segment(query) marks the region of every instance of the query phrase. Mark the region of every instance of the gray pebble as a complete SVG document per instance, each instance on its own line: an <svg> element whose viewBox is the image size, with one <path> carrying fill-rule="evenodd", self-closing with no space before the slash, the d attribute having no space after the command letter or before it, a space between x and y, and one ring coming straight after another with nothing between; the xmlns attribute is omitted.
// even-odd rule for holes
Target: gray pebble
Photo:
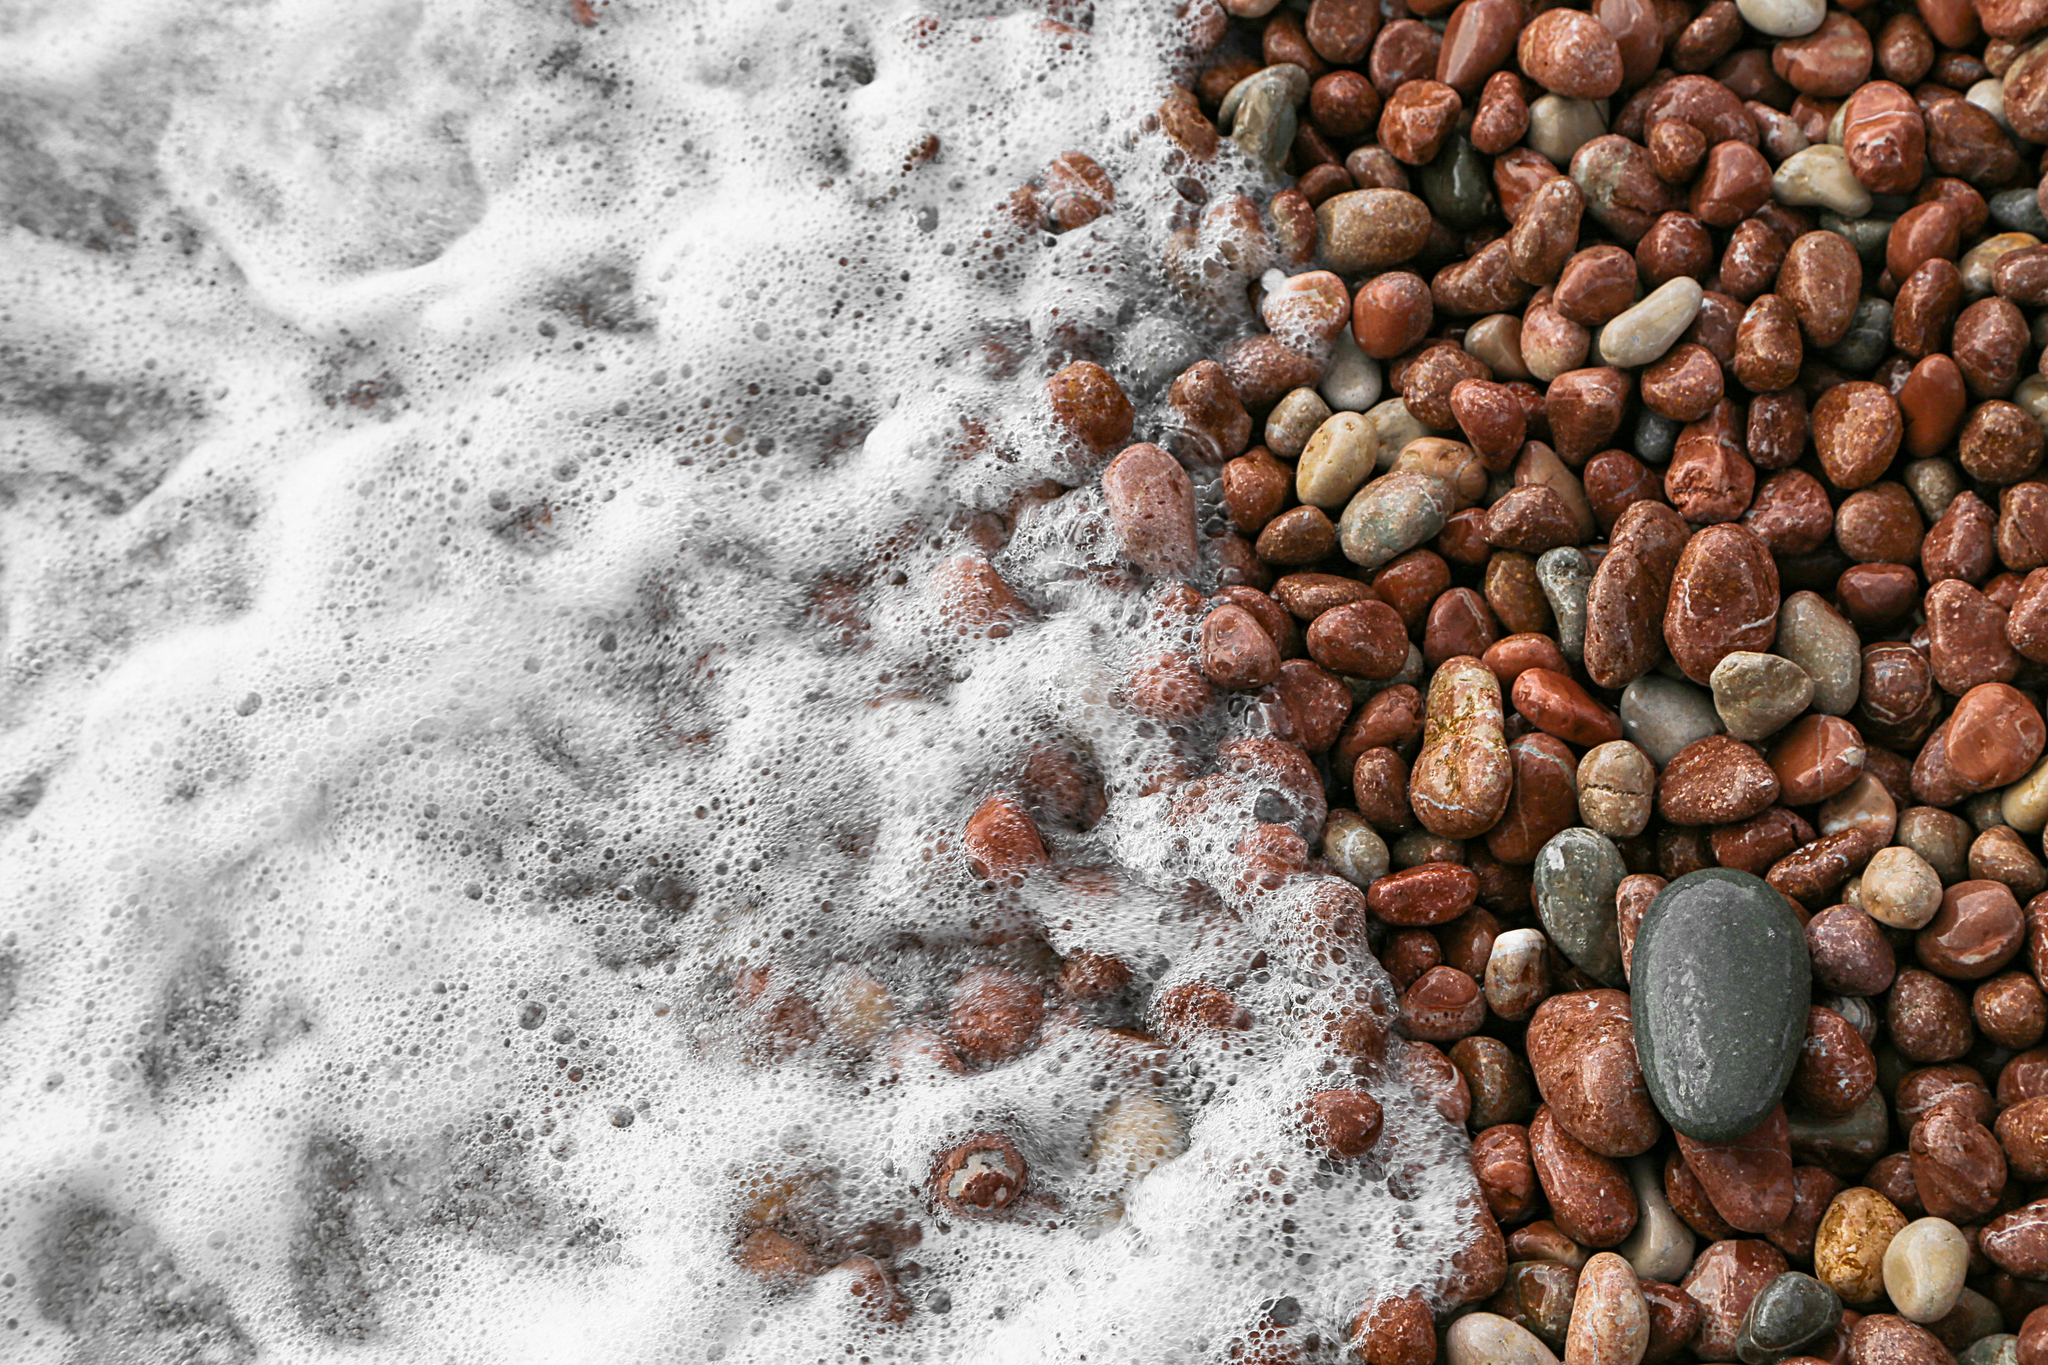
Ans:
<svg viewBox="0 0 2048 1365"><path fill-rule="evenodd" d="M1471 228L1484 221L1494 209L1490 166L1465 137L1453 134L1435 159L1417 173L1417 188L1438 219L1457 230Z"/></svg>
<svg viewBox="0 0 2048 1365"><path fill-rule="evenodd" d="M1803 928L1788 898L1751 873L1716 867L1684 874L1659 892L1644 915L1633 946L1630 991L1636 1051L1649 1097L1676 1131L1703 1143L1727 1142L1750 1132L1779 1104L1801 1052L1809 1017L1811 965Z"/></svg>
<svg viewBox="0 0 2048 1365"><path fill-rule="evenodd" d="M1644 462L1655 464L1667 464L1674 454L1676 441L1683 428L1683 423L1660 416L1644 408L1638 415L1635 431L1635 451Z"/></svg>
<svg viewBox="0 0 2048 1365"><path fill-rule="evenodd" d="M2017 1365L2018 1336L2010 1333L1999 1333L1981 1338L1967 1346L1957 1358L1958 1365Z"/></svg>
<svg viewBox="0 0 2048 1365"><path fill-rule="evenodd" d="M1730 736L1750 743L1767 738L1805 711L1815 689L1811 678L1795 663L1778 655L1752 651L1736 651L1724 657L1714 668L1709 679L1715 707Z"/></svg>
<svg viewBox="0 0 2048 1365"><path fill-rule="evenodd" d="M1592 577L1592 566L1587 556L1574 547L1562 546L1545 552L1538 558L1536 570L1538 582L1551 608L1556 627L1559 647L1568 658L1576 662L1583 658L1587 597Z"/></svg>
<svg viewBox="0 0 2048 1365"><path fill-rule="evenodd" d="M1856 219L1844 219L1836 215L1824 213L1821 217L1821 226L1846 238L1857 251L1867 269L1882 270L1885 250L1893 220L1891 217L1867 217Z"/></svg>
<svg viewBox="0 0 2048 1365"><path fill-rule="evenodd" d="M1990 197L1987 202L1992 219L2006 230L2028 233L2038 238L2048 239L2048 216L2041 212L2035 187L2023 187L1998 192Z"/></svg>
<svg viewBox="0 0 2048 1365"><path fill-rule="evenodd" d="M1643 750L1661 770L1687 745L1712 734L1721 733L1724 727L1709 693L1701 688L1652 673L1637 679L1624 689L1618 712L1627 738Z"/></svg>
<svg viewBox="0 0 2048 1365"><path fill-rule="evenodd" d="M1618 850L1610 840L1590 828L1574 827L1557 834L1539 852L1533 869L1534 897L1544 933L1573 964L1610 987L1625 988L1628 981L1622 970L1615 895L1626 870Z"/></svg>
<svg viewBox="0 0 2048 1365"><path fill-rule="evenodd" d="M1780 609L1775 652L1797 664L1813 682L1812 708L1823 715L1846 715L1860 698L1861 642L1855 627L1821 596L1809 591L1799 591L1787 598Z"/></svg>
<svg viewBox="0 0 2048 1365"><path fill-rule="evenodd" d="M1362 486L1343 510L1338 527L1341 548L1346 557L1363 568L1372 571L1439 534L1453 507L1453 491L1446 481L1425 473L1391 472Z"/></svg>
<svg viewBox="0 0 2048 1365"><path fill-rule="evenodd" d="M1247 78L1249 85L1234 111L1231 138L1249 159L1277 172L1290 151L1297 131L1297 117L1289 83L1284 79L1261 72Z"/></svg>
<svg viewBox="0 0 2048 1365"><path fill-rule="evenodd" d="M1837 1293L1810 1275L1788 1270L1765 1285L1757 1294L1743 1318L1737 1341L1738 1358L1746 1365L1765 1365L1824 1335L1841 1320L1843 1305Z"/></svg>
<svg viewBox="0 0 2048 1365"><path fill-rule="evenodd" d="M1840 368L1861 372L1873 369L1883 357L1892 339L1892 304L1879 297L1866 295L1858 302L1847 333L1839 343L1820 352L1823 357Z"/></svg>

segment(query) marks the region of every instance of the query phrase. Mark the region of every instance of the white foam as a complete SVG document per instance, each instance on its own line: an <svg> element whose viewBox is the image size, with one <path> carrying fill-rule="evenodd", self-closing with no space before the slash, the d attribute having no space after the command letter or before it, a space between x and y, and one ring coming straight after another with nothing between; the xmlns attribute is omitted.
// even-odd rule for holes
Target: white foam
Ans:
<svg viewBox="0 0 2048 1365"><path fill-rule="evenodd" d="M1165 290L1157 261L1190 214L1170 182L1197 172L1215 197L1265 183L1233 154L1195 169L1137 123L1183 66L1170 4L1100 5L1073 30L1040 16L822 5L598 5L587 27L554 0L356 6L131 1L9 13L0 51L0 175L11 219L0 261L0 598L5 610L0 758L0 1355L19 1360L1208 1360L1272 1298L1293 1295L1327 1335L1368 1298L1432 1279L1471 1187L1457 1140L1397 1079L1374 1082L1411 1173L1395 1199L1379 1166L1318 1173L1286 1116L1322 1073L1285 1026L1316 994L1277 970L1240 987L1258 1023L1234 1051L1169 1077L1189 1142L1099 1224L1114 1189L1085 1160L1090 1126L1126 1082L1102 1052L1055 1043L993 1072L893 1082L823 1046L764 1067L731 983L749 965L813 992L859 965L887 983L904 1015L933 1009L998 913L1038 915L1055 949L1116 951L1152 985L1245 971L1260 943L1230 914L1189 909L1180 882L1219 865L1179 850L1136 776L1228 725L1222 712L1180 739L1114 704L1129 664L1167 639L1116 578L1095 492L1029 504L1044 479L1084 470L1045 422L1040 383L1081 338L1123 376L1152 435L1176 356L1247 324L1242 297L1205 311ZM974 886L959 851L965 815L1050 734L1104 772L1110 812L1092 831L1048 829L1062 866L1112 865L1102 892L1044 880L1004 912ZM895 1263L915 1312L882 1335L858 1322L842 1274L775 1297L731 1263L750 1184L788 1178L833 1236L878 1219L926 1231ZM935 1149L989 1125L1013 1130L1061 1214L941 1231L921 1192ZM1064 150L1085 149L1115 176L1117 212L1054 241L1010 222L1003 200ZM1039 615L998 640L958 634L924 591L934 569L977 538Z"/></svg>

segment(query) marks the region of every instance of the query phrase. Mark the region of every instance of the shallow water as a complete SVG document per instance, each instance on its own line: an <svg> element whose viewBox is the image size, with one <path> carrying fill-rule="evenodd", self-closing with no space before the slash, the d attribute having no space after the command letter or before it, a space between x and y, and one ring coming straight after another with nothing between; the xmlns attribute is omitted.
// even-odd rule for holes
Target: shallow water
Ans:
<svg viewBox="0 0 2048 1365"><path fill-rule="evenodd" d="M516 3L0 5L0 580L5 678L0 694L0 1357L29 1361L1210 1360L1279 1298L1328 1339L1364 1301L1430 1280L1467 1215L1461 1141L1395 1077L1375 1083L1402 1166L1319 1171L1286 1116L1320 1073L1282 1025L1318 987L1254 964L1259 937L1189 883L1221 865L1199 831L1178 841L1141 775L1259 721L1224 710L1170 734L1116 704L1118 680L1165 636L1117 568L1092 475L1045 420L1043 376L1080 352L1109 364L1157 433L1167 379L1253 322L1218 258L1214 293L1169 291L1158 261L1189 212L1169 143L1140 122L1187 65L1184 25L1161 3L994 13L947 7ZM1233 973L1258 1024L1228 1050L1181 1054L1147 1086L1186 1126L1185 1152L1134 1185L1089 1157L1089 1135L1131 1074L1085 1032L967 1077L891 1072L845 1002L880 981L891 1028L943 1015L945 990L967 962L1041 965L1053 953L1093 947L1134 963L1143 992ZM1103 778L1108 813L1047 830L1062 876L999 894L968 874L957 837L968 811L1047 744ZM775 1293L732 1263L748 1219L777 1216L836 1258L863 1249L887 1259L912 1312L888 1331L862 1320L843 1272ZM1019 1135L1042 1200L1016 1220L949 1226L930 1212L924 1176L948 1140L992 1125ZM1018 224L1004 201L1058 153L1081 147L1113 172L1117 211L1057 239ZM949 556L983 549L1035 610L1005 637L961 635L927 586ZM733 991L750 970L817 1003L825 1034L787 1055ZM1197 175L1208 195L1273 187L1229 150Z"/></svg>

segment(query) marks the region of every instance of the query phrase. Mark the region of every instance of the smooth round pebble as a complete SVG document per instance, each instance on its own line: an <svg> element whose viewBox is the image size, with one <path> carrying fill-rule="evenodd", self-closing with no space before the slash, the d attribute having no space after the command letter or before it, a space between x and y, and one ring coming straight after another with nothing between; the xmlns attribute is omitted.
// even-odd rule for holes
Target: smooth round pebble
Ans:
<svg viewBox="0 0 2048 1365"><path fill-rule="evenodd" d="M1460 1318L1450 1326L1445 1337L1445 1365L1558 1365L1557 1358L1539 1338L1513 1321L1490 1312L1474 1312Z"/></svg>
<svg viewBox="0 0 2048 1365"><path fill-rule="evenodd" d="M1841 1321L1842 1301L1834 1291L1810 1275L1788 1270L1769 1282L1756 1294L1743 1318L1737 1340L1737 1357L1747 1365L1765 1365L1821 1337Z"/></svg>
<svg viewBox="0 0 2048 1365"><path fill-rule="evenodd" d="M1884 1288L1900 1315L1925 1325L1943 1317L1957 1305L1968 1270L1970 1246L1958 1228L1946 1219L1927 1217L1908 1224L1889 1243L1883 1258Z"/></svg>
<svg viewBox="0 0 2048 1365"><path fill-rule="evenodd" d="M1899 929L1917 930L1925 926L1940 908L1943 891L1941 878L1923 857L1910 848L1900 845L1879 850L1864 868L1860 883L1861 908L1880 923Z"/></svg>
<svg viewBox="0 0 2048 1365"><path fill-rule="evenodd" d="M1624 689L1618 711L1627 739L1637 745L1661 769L1689 745L1704 737L1722 732L1724 727L1710 693L1696 686L1651 673L1633 681Z"/></svg>
<svg viewBox="0 0 2048 1365"><path fill-rule="evenodd" d="M1760 32L1778 38L1800 37L1815 32L1822 25L1826 12L1825 0L1737 0L1736 8L1744 21Z"/></svg>

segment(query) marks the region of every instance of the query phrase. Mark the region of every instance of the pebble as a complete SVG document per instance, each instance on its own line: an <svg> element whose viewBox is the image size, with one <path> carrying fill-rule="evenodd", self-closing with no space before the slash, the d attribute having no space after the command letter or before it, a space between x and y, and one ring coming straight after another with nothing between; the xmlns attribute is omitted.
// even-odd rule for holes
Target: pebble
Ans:
<svg viewBox="0 0 2048 1365"><path fill-rule="evenodd" d="M1885 1292L1901 1316L1924 1325L1944 1317L1955 1307L1963 1291L1970 1253L1969 1244L1957 1226L1944 1219L1929 1217L1912 1222L1894 1236L1885 1251L1882 1264Z"/></svg>
<svg viewBox="0 0 2048 1365"><path fill-rule="evenodd" d="M1280 169L1293 145L1297 130L1295 83L1282 71L1301 71L1290 64L1284 68L1269 68L1246 78L1232 94L1242 92L1230 115L1231 140L1252 160L1276 170Z"/></svg>
<svg viewBox="0 0 2048 1365"><path fill-rule="evenodd" d="M1861 218L1869 212L1873 203L1871 193L1856 180L1845 149L1830 142L1805 148L1785 159L1772 176L1772 195L1779 204L1794 207L1821 207L1848 218Z"/></svg>
<svg viewBox="0 0 2048 1365"><path fill-rule="evenodd" d="M1607 121L1599 102L1545 93L1530 105L1528 130L1523 139L1526 145L1560 167L1568 166L1572 156L1584 145L1607 132Z"/></svg>
<svg viewBox="0 0 2048 1365"><path fill-rule="evenodd" d="M1339 331L1333 343L1318 390L1325 402L1335 411L1365 412L1376 404L1382 391L1382 373L1379 364L1359 348L1347 326Z"/></svg>
<svg viewBox="0 0 2048 1365"><path fill-rule="evenodd" d="M1412 442L1432 435L1430 429L1417 418L1408 407L1405 398L1397 396L1374 403L1365 413L1378 431L1379 458L1382 467L1390 466L1401 451Z"/></svg>
<svg viewBox="0 0 2048 1365"><path fill-rule="evenodd" d="M1572 661L1583 659L1587 594L1592 577L1592 564L1584 553L1572 546L1560 546L1547 551L1538 557L1536 567L1537 578L1552 611L1559 648Z"/></svg>
<svg viewBox="0 0 2048 1365"><path fill-rule="evenodd" d="M1387 875L1390 865L1390 854L1382 837L1354 811L1346 808L1332 808L1327 819L1322 848L1323 856L1339 874L1362 890L1366 890L1377 880Z"/></svg>
<svg viewBox="0 0 2048 1365"><path fill-rule="evenodd" d="M1362 487L1345 507L1338 525L1340 545L1346 557L1366 570L1375 570L1440 533L1453 508L1453 492L1447 481L1427 474L1392 471Z"/></svg>
<svg viewBox="0 0 2048 1365"><path fill-rule="evenodd" d="M1490 1312L1473 1312L1452 1323L1445 1336L1445 1358L1448 1365L1558 1365L1557 1358L1547 1346L1531 1332L1506 1318Z"/></svg>
<svg viewBox="0 0 2048 1365"><path fill-rule="evenodd" d="M1618 850L1608 838L1587 827L1572 827L1553 837L1538 853L1533 870L1533 893L1542 927L1549 939L1574 965L1609 986L1620 987L1628 983L1622 970L1615 895L1626 870Z"/></svg>
<svg viewBox="0 0 2048 1365"><path fill-rule="evenodd" d="M1330 269L1348 274L1390 267L1412 258L1428 241L1431 220L1428 205L1420 198L1404 191L1377 187L1340 193L1324 201L1316 210L1323 251Z"/></svg>
<svg viewBox="0 0 2048 1365"><path fill-rule="evenodd" d="M1603 1251L1592 1256L1580 1273L1565 1343L1565 1359L1573 1365L1638 1365L1648 1348L1651 1328L1648 1309L1632 1266L1619 1254Z"/></svg>
<svg viewBox="0 0 2048 1365"><path fill-rule="evenodd" d="M1860 372L1873 369L1890 349L1893 333L1893 308L1890 302L1875 296L1863 296L1858 302L1847 332L1841 341L1821 352L1824 358L1839 368Z"/></svg>
<svg viewBox="0 0 2048 1365"><path fill-rule="evenodd" d="M1842 1301L1834 1291L1810 1275L1788 1270L1765 1285L1752 1301L1743 1318L1737 1341L1737 1357L1747 1365L1767 1365L1826 1335L1841 1319Z"/></svg>
<svg viewBox="0 0 2048 1365"><path fill-rule="evenodd" d="M2018 1335L2009 1333L1997 1333L1980 1338L1963 1349L1957 1357L1958 1365L2018 1365Z"/></svg>
<svg viewBox="0 0 2048 1365"><path fill-rule="evenodd" d="M1490 163L1477 152L1466 137L1453 135L1437 156L1419 170L1416 177L1417 186L1431 209L1446 225L1460 229L1475 227L1495 211Z"/></svg>
<svg viewBox="0 0 2048 1365"><path fill-rule="evenodd" d="M1311 87L1307 71L1299 65L1290 62L1272 65L1250 74L1237 82L1219 103L1217 125L1228 130L1234 126L1237 113L1245 99L1260 84L1277 80L1282 84L1290 105L1297 106L1307 98Z"/></svg>
<svg viewBox="0 0 2048 1365"><path fill-rule="evenodd" d="M2048 758L2036 764L2029 773L2005 789L2000 798L2000 815L2006 823L2022 833L2033 834L2048 826Z"/></svg>
<svg viewBox="0 0 2048 1365"><path fill-rule="evenodd" d="M1820 595L1804 589L1789 596L1780 608L1778 639L1774 643L1774 651L1796 664L1807 674L1813 685L1812 708L1823 715L1847 715L1860 698L1862 667L1861 641L1854 626Z"/></svg>
<svg viewBox="0 0 2048 1365"><path fill-rule="evenodd" d="M1626 738L1638 746L1659 769L1669 764L1676 755L1697 740L1723 731L1723 723L1707 690L1653 673L1632 681L1623 691L1619 711Z"/></svg>
<svg viewBox="0 0 2048 1365"><path fill-rule="evenodd" d="M1744 21L1760 32L1776 38L1802 37L1817 30L1825 19L1826 9L1824 0L1737 0L1736 8Z"/></svg>
<svg viewBox="0 0 2048 1365"><path fill-rule="evenodd" d="M1629 1160L1628 1173L1639 1204L1638 1224L1618 1249L1640 1278L1674 1284L1683 1277L1692 1264L1695 1238L1689 1226L1673 1211L1664 1191L1661 1164L1653 1155L1642 1155Z"/></svg>
<svg viewBox="0 0 2048 1365"><path fill-rule="evenodd" d="M1633 1017L1638 1056L1648 1090L1664 1119L1680 1132L1700 1142L1722 1142L1752 1132L1779 1102L1797 1061L1806 1034L1811 979L1804 931L1785 897L1754 875L1723 868L1710 868L1680 876L1657 895L1639 928L1633 950Z"/></svg>
<svg viewBox="0 0 2048 1365"><path fill-rule="evenodd" d="M1635 450L1640 459L1652 464L1667 464L1675 452L1677 440L1684 424L1672 419L1660 416L1645 408L1638 415L1635 431Z"/></svg>
<svg viewBox="0 0 2048 1365"><path fill-rule="evenodd" d="M1805 711L1814 691L1813 679L1796 664L1775 654L1739 650L1724 657L1712 670L1710 681L1714 706L1729 735L1744 741L1759 741L1774 733Z"/></svg>
<svg viewBox="0 0 2048 1365"><path fill-rule="evenodd" d="M1814 1261L1816 1276L1848 1304L1869 1304L1883 1293L1883 1263L1890 1242L1906 1226L1908 1221L1895 1205L1874 1190L1859 1186L1841 1191L1831 1203L1815 1234Z"/></svg>
<svg viewBox="0 0 2048 1365"><path fill-rule="evenodd" d="M1696 280L1682 276L1669 280L1607 323L1600 331L1598 343L1599 363L1620 368L1633 368L1647 365L1665 355L1697 317L1704 298L1703 288Z"/></svg>
<svg viewBox="0 0 2048 1365"><path fill-rule="evenodd" d="M1943 886L1941 877L1917 851L1901 845L1882 849L1865 865L1860 884L1861 909L1880 923L1899 930L1919 930L1932 920L1942 904Z"/></svg>
<svg viewBox="0 0 2048 1365"><path fill-rule="evenodd" d="M1379 456L1377 427L1357 411L1345 411L1332 414L1317 427L1300 455L1296 470L1296 496L1305 504L1331 512L1341 510L1373 472Z"/></svg>
<svg viewBox="0 0 2048 1365"><path fill-rule="evenodd" d="M1615 740L1592 747L1579 763L1576 776L1580 814L1588 826L1612 839L1632 838L1644 832L1651 814L1656 784L1656 769L1642 749L1626 740Z"/></svg>
<svg viewBox="0 0 2048 1365"><path fill-rule="evenodd" d="M2023 187L1996 192L1988 198L1987 205L1992 219L2008 231L2029 234L2037 238L2048 238L2048 215L2044 215L2033 187Z"/></svg>

